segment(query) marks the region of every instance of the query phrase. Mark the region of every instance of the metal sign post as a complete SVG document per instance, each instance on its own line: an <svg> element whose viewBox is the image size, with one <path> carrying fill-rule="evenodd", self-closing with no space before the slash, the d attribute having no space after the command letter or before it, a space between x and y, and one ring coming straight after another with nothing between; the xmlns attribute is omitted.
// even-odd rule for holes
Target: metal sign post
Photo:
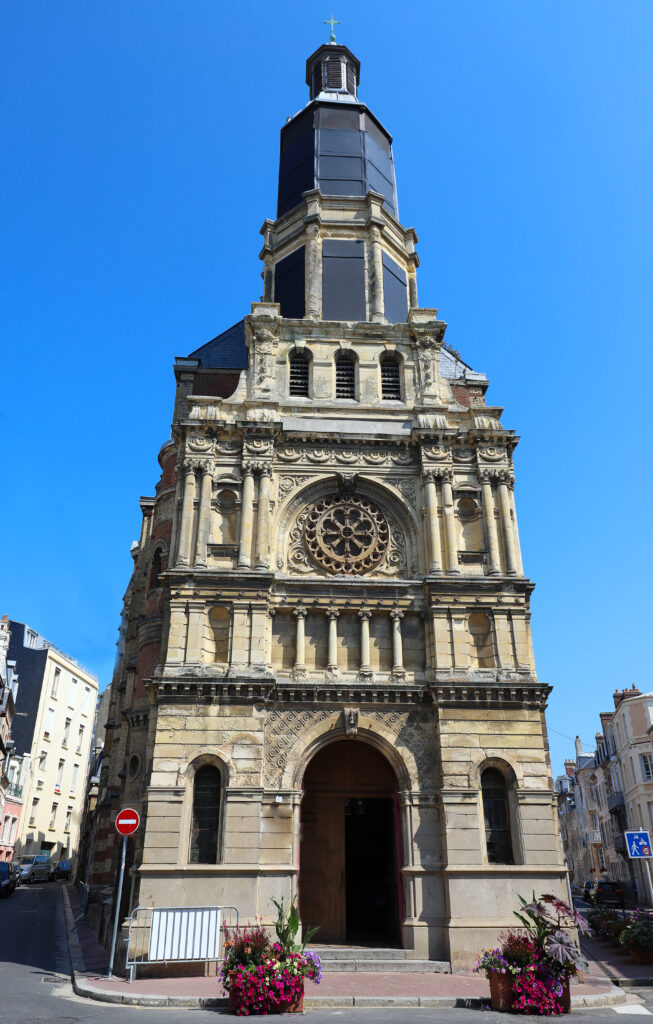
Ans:
<svg viewBox="0 0 653 1024"><path fill-rule="evenodd" d="M107 978L112 979L119 920L126 858L127 838L138 829L140 822L140 814L131 808L124 808L117 816L115 822L116 831L122 836L121 864L120 869L116 904L114 910L114 920L109 964Z"/></svg>

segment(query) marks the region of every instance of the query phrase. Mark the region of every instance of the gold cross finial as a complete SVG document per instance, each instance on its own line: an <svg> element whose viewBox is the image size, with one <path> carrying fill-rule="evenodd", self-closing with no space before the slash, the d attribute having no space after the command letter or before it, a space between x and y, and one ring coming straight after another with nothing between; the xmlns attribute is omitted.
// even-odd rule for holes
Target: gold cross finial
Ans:
<svg viewBox="0 0 653 1024"><path fill-rule="evenodd" d="M327 19L322 23L330 25L330 34L329 43L335 43L336 39L334 31L334 26L340 24L340 22L334 19L333 15L332 13L330 19Z"/></svg>

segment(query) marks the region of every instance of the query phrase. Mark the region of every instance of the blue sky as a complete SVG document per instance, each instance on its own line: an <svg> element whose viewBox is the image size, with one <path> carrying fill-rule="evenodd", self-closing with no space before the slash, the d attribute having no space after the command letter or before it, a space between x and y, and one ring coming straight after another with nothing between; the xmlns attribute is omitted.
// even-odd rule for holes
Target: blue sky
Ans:
<svg viewBox="0 0 653 1024"><path fill-rule="evenodd" d="M329 36L321 21L331 13L325 4L151 0L118 0L110 5L69 0L16 0L2 4L0 42L4 136L0 299L3 337L0 405L3 475L0 611L31 625L110 681L121 602L130 571L129 545L139 534L139 495L153 493L158 471L156 452L169 435L174 385L171 363L242 317L260 295L259 228L275 211L279 128L305 102L304 59ZM491 380L489 400L506 406L502 422L523 437L516 456L518 512L527 574L534 580L533 627L539 676L555 686L549 714L554 771L571 752L577 731L589 746L615 687L653 688L648 661L651 481L649 440L652 120L651 0L415 0L409 5L349 0L337 34L362 60L360 95L394 135L401 221L419 231L419 302L437 308L450 325L446 339Z"/></svg>

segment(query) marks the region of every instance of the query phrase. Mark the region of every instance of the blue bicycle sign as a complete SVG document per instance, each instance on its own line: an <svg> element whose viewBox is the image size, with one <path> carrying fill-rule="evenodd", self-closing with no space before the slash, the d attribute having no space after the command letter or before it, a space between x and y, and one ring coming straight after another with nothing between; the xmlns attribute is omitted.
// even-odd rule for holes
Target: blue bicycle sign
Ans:
<svg viewBox="0 0 653 1024"><path fill-rule="evenodd" d="M624 834L628 850L628 854L631 859L650 858L653 856L649 832L644 830L633 831L625 831Z"/></svg>

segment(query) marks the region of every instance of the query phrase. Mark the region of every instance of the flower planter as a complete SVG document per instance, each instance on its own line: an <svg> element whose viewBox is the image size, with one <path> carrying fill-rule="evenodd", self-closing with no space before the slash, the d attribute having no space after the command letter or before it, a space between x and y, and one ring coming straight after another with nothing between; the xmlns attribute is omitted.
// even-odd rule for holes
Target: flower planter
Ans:
<svg viewBox="0 0 653 1024"><path fill-rule="evenodd" d="M634 948L630 948L630 954L631 958L634 963L645 964L649 964L653 963L653 950L646 950Z"/></svg>
<svg viewBox="0 0 653 1024"><path fill-rule="evenodd" d="M563 1013L570 1013L571 1006L570 1002L571 998L570 991L570 982L567 977L562 984L562 994L560 997L560 1001Z"/></svg>
<svg viewBox="0 0 653 1024"><path fill-rule="evenodd" d="M510 1012L512 1004L512 976L509 974L502 974L495 971L490 971L489 974L491 1005L492 1010L503 1012Z"/></svg>
<svg viewBox="0 0 653 1024"><path fill-rule="evenodd" d="M277 1004L270 1007L264 1015L275 1015L285 1013L303 1013L304 1007L304 988L303 984L301 988L292 999L282 1001ZM232 1013L238 1013L243 1004L241 993L236 988L233 981L237 973L237 970L229 970L229 989L228 994L229 1004L229 1011Z"/></svg>

